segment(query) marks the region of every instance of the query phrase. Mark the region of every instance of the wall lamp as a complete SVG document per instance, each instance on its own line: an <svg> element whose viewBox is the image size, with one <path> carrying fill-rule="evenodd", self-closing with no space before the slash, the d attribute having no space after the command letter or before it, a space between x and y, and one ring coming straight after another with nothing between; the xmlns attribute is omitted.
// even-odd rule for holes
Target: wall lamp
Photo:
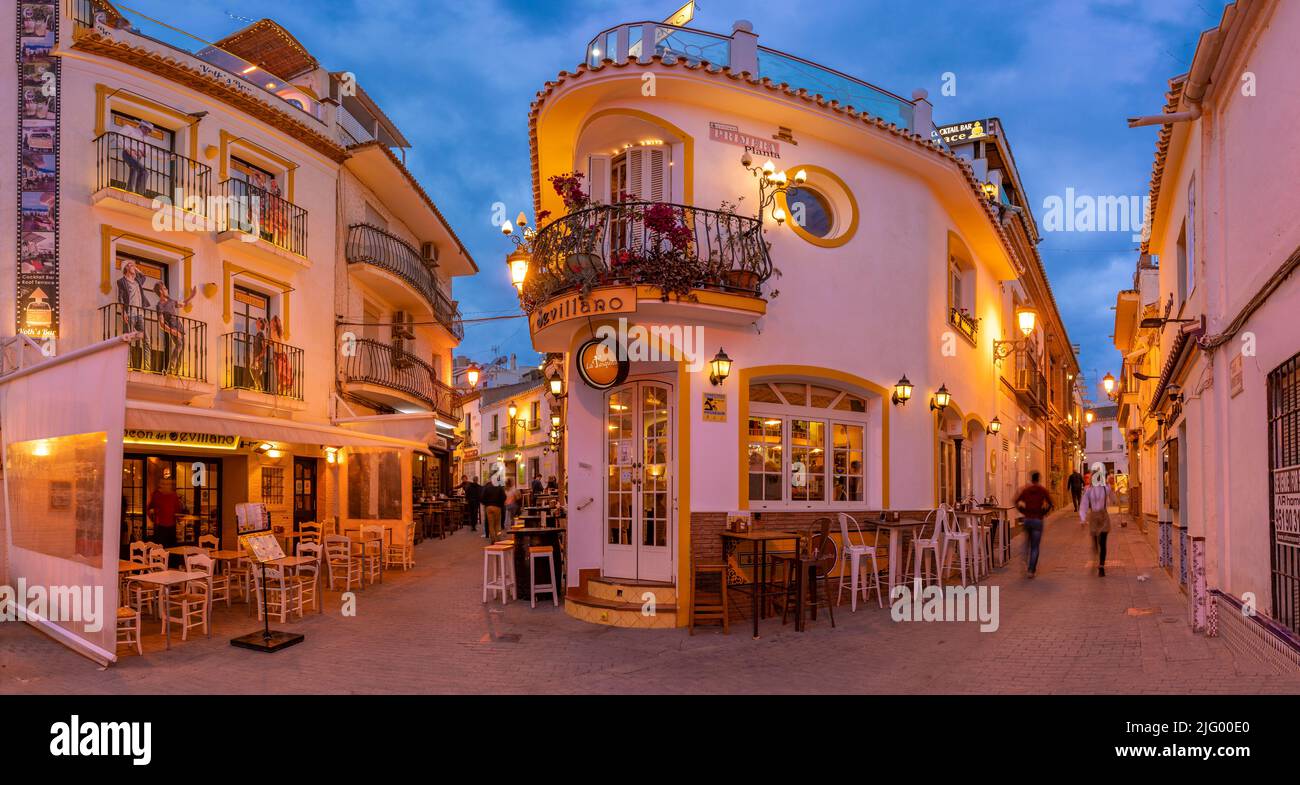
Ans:
<svg viewBox="0 0 1300 785"><path fill-rule="evenodd" d="M911 398L913 390L913 385L904 374L896 384L890 401L895 405L906 405L907 401Z"/></svg>
<svg viewBox="0 0 1300 785"><path fill-rule="evenodd" d="M1001 431L1001 423L998 417L995 416L989 423L986 432L990 435L995 435Z"/></svg>
<svg viewBox="0 0 1300 785"><path fill-rule="evenodd" d="M710 374L709 381L715 386L721 386L729 375L733 360L732 361L721 347L718 352L710 362Z"/></svg>
<svg viewBox="0 0 1300 785"><path fill-rule="evenodd" d="M1025 346L1029 337L1034 331L1036 324L1036 312L1032 307L1023 306L1016 311L1017 326L1024 337L1020 340L1010 341L994 340L993 345L994 361L999 362L1007 357L1014 351Z"/></svg>
<svg viewBox="0 0 1300 785"><path fill-rule="evenodd" d="M790 187L791 180L784 170L777 170L774 164L769 160L760 167L753 166L753 158L747 150L741 157L741 165L758 180L759 190L759 217L761 222L766 211L770 208L772 216L778 224L783 224L787 216L782 208L774 205L778 196L786 193ZM796 188L807 181L807 172L801 168L793 177L793 184Z"/></svg>
<svg viewBox="0 0 1300 785"><path fill-rule="evenodd" d="M939 387L930 403L930 410L938 410L941 414L951 402L951 396L944 383Z"/></svg>
<svg viewBox="0 0 1300 785"><path fill-rule="evenodd" d="M548 379L549 392L554 398L559 399L564 398L564 381L557 367Z"/></svg>

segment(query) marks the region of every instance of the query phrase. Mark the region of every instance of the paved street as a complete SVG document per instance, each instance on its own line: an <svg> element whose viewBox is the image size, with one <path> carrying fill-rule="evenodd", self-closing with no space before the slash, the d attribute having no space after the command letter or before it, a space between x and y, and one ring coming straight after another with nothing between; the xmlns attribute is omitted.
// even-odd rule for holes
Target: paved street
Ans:
<svg viewBox="0 0 1300 785"><path fill-rule="evenodd" d="M771 620L764 622L762 640L752 640L744 623L734 623L729 637L710 630L689 637L683 630L635 631L587 625L566 617L560 607L480 604L481 539L463 530L445 541L424 542L417 549L418 568L357 593L357 617L340 617L336 593L328 595L333 612L277 626L306 633L305 643L272 656L236 649L227 640L258 627L242 605L220 610L212 638L178 642L166 653L157 634L148 636L145 657L124 653L118 664L104 671L22 624L0 624L0 693L290 693L529 692L584 693L802 692L969 693L1223 693L1300 692L1300 679L1271 675L1249 660L1235 658L1223 641L1195 635L1186 627L1183 597L1154 562L1154 553L1133 529L1114 529L1107 578L1098 578L1087 537L1071 514L1059 513L1048 523L1037 580L1023 578L1023 554L992 578L1001 588L1000 630L982 634L974 623L896 623L874 604L853 614L841 605L834 631L823 617L802 635Z"/></svg>

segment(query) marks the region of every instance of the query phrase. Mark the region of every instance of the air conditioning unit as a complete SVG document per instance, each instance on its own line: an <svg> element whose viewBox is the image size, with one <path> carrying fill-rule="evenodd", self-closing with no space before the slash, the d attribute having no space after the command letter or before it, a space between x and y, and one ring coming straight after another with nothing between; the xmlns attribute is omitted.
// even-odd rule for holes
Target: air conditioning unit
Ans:
<svg viewBox="0 0 1300 785"><path fill-rule="evenodd" d="M414 317L410 312L400 311L396 311L393 315L393 322L392 331L394 336L409 339L415 338L414 329Z"/></svg>
<svg viewBox="0 0 1300 785"><path fill-rule="evenodd" d="M439 255L438 246L432 242L423 242L421 245L421 257L429 266L437 266Z"/></svg>

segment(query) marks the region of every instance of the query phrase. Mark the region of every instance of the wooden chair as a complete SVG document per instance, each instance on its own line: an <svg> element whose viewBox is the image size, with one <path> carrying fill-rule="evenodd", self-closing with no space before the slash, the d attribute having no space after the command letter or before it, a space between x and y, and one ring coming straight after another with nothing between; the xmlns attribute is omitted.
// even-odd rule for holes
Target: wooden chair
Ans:
<svg viewBox="0 0 1300 785"><path fill-rule="evenodd" d="M299 566L295 575L291 576L291 581L297 585L297 609L301 618L304 612L306 604L310 602L318 612L324 612L319 597L322 546L317 543L299 542L297 546L297 556L311 557L314 561Z"/></svg>
<svg viewBox="0 0 1300 785"><path fill-rule="evenodd" d="M178 594L170 594L166 596L168 622L181 624L182 641L187 640L189 629L196 627L204 628L205 633L210 635L210 628L208 611L212 587L211 578L204 580L190 581L186 583L182 592Z"/></svg>
<svg viewBox="0 0 1300 785"><path fill-rule="evenodd" d="M359 558L354 557L352 550L352 539L342 535L327 535L324 539L326 573L330 589L334 590L335 578L343 580L343 591L349 591L355 583L359 588L362 584L361 563Z"/></svg>
<svg viewBox="0 0 1300 785"><path fill-rule="evenodd" d="M185 566L187 571L196 571L206 573L211 587L211 597L214 604L223 598L229 608L231 604L231 589L229 576L216 574L213 561L209 556L202 554L192 554L185 557Z"/></svg>
<svg viewBox="0 0 1300 785"><path fill-rule="evenodd" d="M397 567L406 570L414 566L414 550L415 524L411 523L403 527L403 534L400 542L396 542L388 546L385 550L385 567Z"/></svg>
<svg viewBox="0 0 1300 785"><path fill-rule="evenodd" d="M198 547L208 550L214 550L219 548L219 538L214 535L209 534L203 535L198 538Z"/></svg>
<svg viewBox="0 0 1300 785"><path fill-rule="evenodd" d="M831 518L823 517L815 521L816 532L810 536L807 554L779 555L774 558L785 565L784 588L781 594L782 612L782 625L786 624L792 604L796 614L796 627L802 630L804 612L809 610L814 619L818 608L825 607L830 617L831 627L835 627L828 577L837 562L836 546L830 535L832 523ZM820 599L818 592L819 584L821 588Z"/></svg>
<svg viewBox="0 0 1300 785"><path fill-rule="evenodd" d="M257 611L259 620L263 619L263 606L266 615L275 618L282 623L287 622L292 611L297 609L301 618L301 606L297 599L298 595L298 585L290 580L283 569L269 566L264 570L259 566L254 575L257 588Z"/></svg>
<svg viewBox="0 0 1300 785"><path fill-rule="evenodd" d="M368 578L372 584L378 580L382 582L384 562L384 533L385 527L381 525L366 525L361 527L360 554L362 579Z"/></svg>
<svg viewBox="0 0 1300 785"><path fill-rule="evenodd" d="M135 646L138 655L143 655L141 633L141 616L139 611L131 607L120 607L117 611L116 628L117 638L115 642L119 645Z"/></svg>
<svg viewBox="0 0 1300 785"><path fill-rule="evenodd" d="M323 531L322 525L318 522L305 522L300 525L298 543L310 543L320 545L322 541Z"/></svg>
<svg viewBox="0 0 1300 785"><path fill-rule="evenodd" d="M691 602L688 613L688 621L689 635L693 635L695 626L699 622L719 621L725 634L729 634L729 604L727 578L727 565L723 563L693 563L691 571L690 582ZM709 577L707 591L701 591L700 576L716 576L717 591L712 591L714 578Z"/></svg>

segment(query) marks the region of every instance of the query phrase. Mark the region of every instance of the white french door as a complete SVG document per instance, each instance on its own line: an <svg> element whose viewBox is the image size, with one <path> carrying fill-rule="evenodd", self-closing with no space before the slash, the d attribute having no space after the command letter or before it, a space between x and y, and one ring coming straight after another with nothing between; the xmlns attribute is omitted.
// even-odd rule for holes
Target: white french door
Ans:
<svg viewBox="0 0 1300 785"><path fill-rule="evenodd" d="M605 405L606 461L605 502L605 538L602 574L609 577L670 582L673 577L675 470L675 456L672 438L674 417L671 386L663 383L643 381L628 384L607 394Z"/></svg>

